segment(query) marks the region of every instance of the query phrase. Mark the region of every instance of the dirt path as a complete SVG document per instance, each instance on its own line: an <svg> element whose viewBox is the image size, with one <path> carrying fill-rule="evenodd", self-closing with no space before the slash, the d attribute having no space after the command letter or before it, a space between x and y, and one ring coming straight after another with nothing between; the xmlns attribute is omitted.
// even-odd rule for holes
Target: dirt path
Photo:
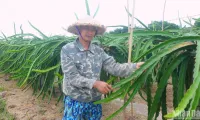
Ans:
<svg viewBox="0 0 200 120"><path fill-rule="evenodd" d="M52 99L49 105L47 99L43 100L40 99L42 98L35 98L37 97L32 95L32 89L28 89L27 91L23 91L19 88L16 85L16 81L11 80L9 81L5 81L5 75L0 75L0 86L4 86L4 92L2 93L1 94L6 101L7 105L8 112L14 115L16 119L17 120L61 120L62 118L62 107L63 105L61 101L56 107L56 99L52 98ZM134 120L146 120L147 118L147 108L146 103L139 95L135 95L133 107L134 105ZM102 120L103 120L114 112L120 108L123 103L123 101L119 100L117 100L107 104L103 104L103 115ZM120 114L113 119L114 120L123 120L123 116L121 112ZM126 113L130 114L130 107L129 106Z"/></svg>
<svg viewBox="0 0 200 120"><path fill-rule="evenodd" d="M5 77L2 75L1 74L0 81L0 85L4 87L5 91L4 92L3 98L6 100L7 108L8 112L14 115L16 119L17 120L61 120L62 113L61 111L62 105L61 103L56 106L56 101L54 98L48 105L48 100L44 100L38 99L34 96L32 94L32 90L30 89L26 90L28 91L23 91L16 86L16 81L11 80L9 81L5 81Z"/></svg>

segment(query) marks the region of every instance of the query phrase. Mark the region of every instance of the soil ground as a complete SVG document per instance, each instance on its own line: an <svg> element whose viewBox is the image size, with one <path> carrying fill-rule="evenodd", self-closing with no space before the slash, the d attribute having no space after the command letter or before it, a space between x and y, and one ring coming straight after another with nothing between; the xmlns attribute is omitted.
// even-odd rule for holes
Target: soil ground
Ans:
<svg viewBox="0 0 200 120"><path fill-rule="evenodd" d="M4 88L4 92L0 92L0 94L6 102L6 108L10 114L12 114L15 118L15 120L61 120L62 118L63 113L62 112L63 108L63 104L61 101L60 103L56 105L56 100L58 100L54 98L53 97L49 104L48 99L42 100L42 99L32 95L33 92L32 89L28 89L27 91L23 91L16 85L16 81L10 80L5 82L6 76L2 74L0 76L0 86ZM133 103L134 113L133 118L129 118L126 120L146 120L147 118L147 106L145 101L138 95L137 94L134 98ZM118 99L116 100L106 104L102 104L103 108L103 115L102 120L103 120L114 112L120 108L123 103L123 101ZM167 95L167 104L170 112L172 110L172 106L173 106L172 102L173 98L172 86L170 85L168 86ZM112 119L115 120L124 120L123 116L123 112ZM130 106L128 106L126 114L130 115ZM151 91L155 93L156 89L156 85ZM158 120L161 120L161 117L159 116ZM1 116L0 115L0 120L1 120Z"/></svg>

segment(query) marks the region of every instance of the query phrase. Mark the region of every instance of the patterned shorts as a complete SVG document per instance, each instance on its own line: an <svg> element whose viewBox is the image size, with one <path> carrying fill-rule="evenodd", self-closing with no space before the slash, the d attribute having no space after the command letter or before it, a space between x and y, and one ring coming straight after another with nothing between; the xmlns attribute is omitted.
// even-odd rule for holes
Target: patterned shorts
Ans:
<svg viewBox="0 0 200 120"><path fill-rule="evenodd" d="M102 106L99 104L94 104L91 102L81 102L74 100L67 96L65 96L64 99L65 108L64 111L64 115L62 120L100 120L102 115Z"/></svg>

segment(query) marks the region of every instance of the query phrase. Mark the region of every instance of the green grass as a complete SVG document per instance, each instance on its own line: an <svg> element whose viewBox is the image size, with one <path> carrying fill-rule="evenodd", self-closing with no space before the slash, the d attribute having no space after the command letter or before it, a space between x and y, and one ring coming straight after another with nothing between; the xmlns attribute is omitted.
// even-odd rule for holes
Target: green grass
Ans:
<svg viewBox="0 0 200 120"><path fill-rule="evenodd" d="M14 116L7 112L6 108L6 104L5 100L3 100L0 96L0 120L14 120L15 119Z"/></svg>
<svg viewBox="0 0 200 120"><path fill-rule="evenodd" d="M7 112L6 107L6 102L0 95L0 120L14 120L15 119L14 116ZM5 89L1 84L0 86L0 92L6 91L5 90Z"/></svg>
<svg viewBox="0 0 200 120"><path fill-rule="evenodd" d="M0 85L0 92L4 91L6 89L4 87Z"/></svg>

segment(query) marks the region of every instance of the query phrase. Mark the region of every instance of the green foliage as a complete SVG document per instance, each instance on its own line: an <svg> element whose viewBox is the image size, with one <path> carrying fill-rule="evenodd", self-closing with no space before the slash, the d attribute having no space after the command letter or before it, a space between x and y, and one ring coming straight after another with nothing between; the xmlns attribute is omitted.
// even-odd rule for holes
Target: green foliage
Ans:
<svg viewBox="0 0 200 120"><path fill-rule="evenodd" d="M4 91L6 89L4 87L0 85L0 92Z"/></svg>
<svg viewBox="0 0 200 120"><path fill-rule="evenodd" d="M6 104L4 100L0 97L0 113L1 113L5 110Z"/></svg>
<svg viewBox="0 0 200 120"><path fill-rule="evenodd" d="M14 120L15 119L14 116L7 112L6 108L6 104L5 100L3 100L0 96L0 119L3 120Z"/></svg>
<svg viewBox="0 0 200 120"><path fill-rule="evenodd" d="M142 72L147 69L151 66L156 62L160 61L158 66L160 66L159 68L157 67L153 68L156 70L157 69L159 70L155 73L157 77L156 76L158 82L160 81L158 90L156 92L153 102L150 102L153 100L148 100L148 106L152 108L150 109L149 110L149 114L148 118L149 120L153 119L153 116L158 113L159 109L157 108L162 107L163 113L166 113L166 106L164 102L164 99L166 99L165 94L165 88L167 84L169 77L173 72L174 76L178 75L180 80L181 79L186 75L181 73L187 72L185 70L188 64L188 60L192 60L190 59L195 57L193 55L193 51L195 51L196 45L192 42L196 40L200 41L200 37L199 36L193 37L194 36L188 37L179 37L173 36L176 37L162 42L156 46L150 42L152 47L152 49L145 50L141 55L134 54L136 58L133 59L133 61L139 61L143 59L150 54L152 54L150 58L148 58L143 66L132 74L130 77L123 79L119 82L117 82L113 85L114 89L115 87L119 87L119 90L118 90L114 92L106 98L102 100L97 102L97 103L101 103L108 102L112 100L120 97L127 93L128 95L129 93L131 98L132 97L130 93L133 88L138 87L138 83L137 85L130 85L132 80L136 84L138 79L146 74ZM135 39L135 45L133 45L134 50L132 51L140 51L144 50L141 46L136 44L141 44L141 41L137 41L138 35ZM110 116L108 119L112 118L121 111L124 107L128 105L130 103L125 103L124 106ZM115 37L119 38L125 35L121 34L120 34ZM183 92L186 90L181 87L179 91ZM174 79L176 77L173 77L174 81L173 84L174 83L179 79ZM136 92L141 88L139 87L132 95L134 96L135 92ZM174 95L176 95L174 99L174 100L178 98L177 94ZM160 104L161 97L163 100L162 104ZM174 84L174 88L176 88L178 84ZM179 69L179 65L182 65L181 70ZM181 85L185 85L183 81ZM152 31L152 35L156 35L153 33ZM144 33L143 37L145 35L145 31ZM192 41L190 42L185 42L187 41ZM157 35L159 34L161 33L157 33ZM148 42L150 41L146 41L144 42ZM137 31L136 34L134 35L137 35ZM181 52L184 51L186 52Z"/></svg>
<svg viewBox="0 0 200 120"><path fill-rule="evenodd" d="M88 0L85 0L85 5L87 13L87 15L91 16L91 14ZM93 18L96 17L97 14L99 10L100 6L98 3L98 6L93 16ZM79 19L77 13L74 13L75 16L77 20Z"/></svg>
<svg viewBox="0 0 200 120"><path fill-rule="evenodd" d="M87 15L90 15L90 10L88 0L85 0L86 7L87 13Z"/></svg>
<svg viewBox="0 0 200 120"><path fill-rule="evenodd" d="M196 19L195 20L194 26L196 27L200 27L200 18Z"/></svg>
<svg viewBox="0 0 200 120"><path fill-rule="evenodd" d="M59 96L55 94L55 86L61 86L61 82L58 81L63 78L58 75L62 74L62 71L60 65L60 51L63 45L74 40L75 39L74 37L54 36L48 37L31 24L32 27L39 32L42 37L43 38L36 37L35 35L29 34L17 34L13 36L7 37L7 41L4 41L0 42L1 45L0 50L3 54L0 55L0 67L2 71L0 72L5 73L12 73L11 78L14 79L18 80L18 85L24 89L31 87L34 89L34 94L39 96L43 94L43 98L48 94L46 93L50 93L49 98L50 100L52 96L52 95L57 96ZM62 91L60 88L60 93L62 93Z"/></svg>
<svg viewBox="0 0 200 120"><path fill-rule="evenodd" d="M148 24L148 28L154 31L157 31L162 30L162 21L154 21L150 24ZM179 26L173 23L170 23L166 21L164 21L164 30L175 29L179 29Z"/></svg>
<svg viewBox="0 0 200 120"><path fill-rule="evenodd" d="M109 33L113 34L114 33L120 34L118 33L127 33L128 31L128 27L121 27L123 28L118 28L114 30L109 32Z"/></svg>

